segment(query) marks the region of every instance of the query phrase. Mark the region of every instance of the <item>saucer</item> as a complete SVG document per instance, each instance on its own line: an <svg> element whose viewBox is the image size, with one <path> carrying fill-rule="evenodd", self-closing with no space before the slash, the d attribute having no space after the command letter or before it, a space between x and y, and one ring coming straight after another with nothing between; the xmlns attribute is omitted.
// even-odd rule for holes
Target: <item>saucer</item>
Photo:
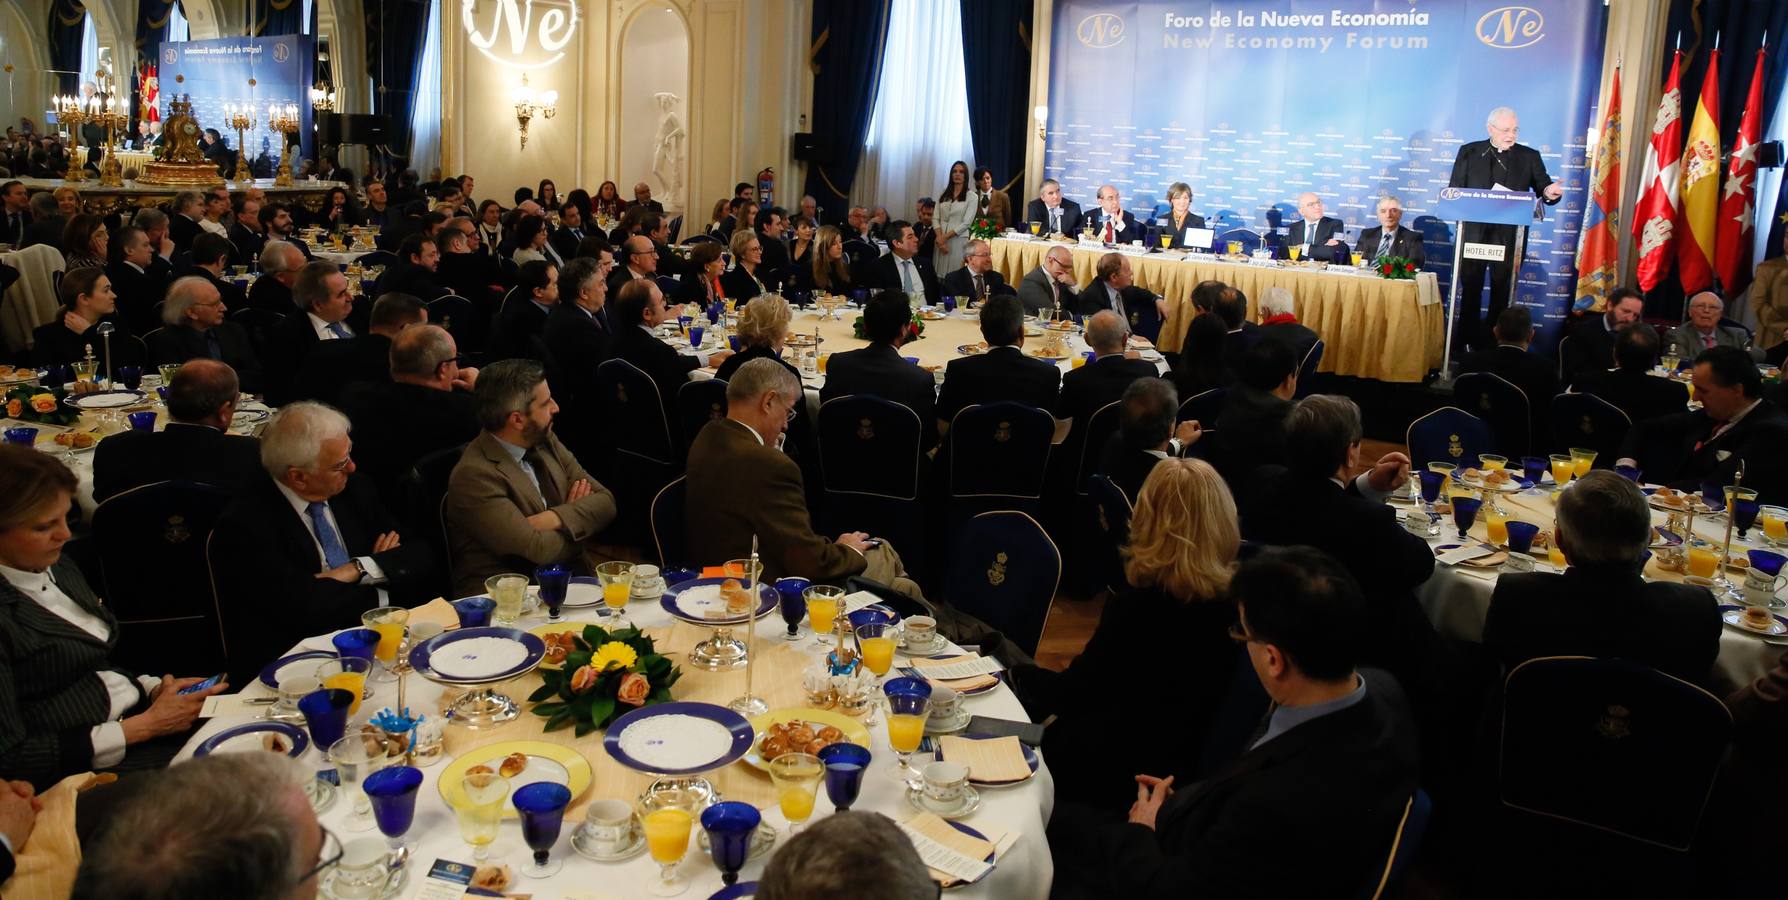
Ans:
<svg viewBox="0 0 1788 900"><path fill-rule="evenodd" d="M304 792L315 814L321 814L333 806L339 794L339 790L336 785L316 777L305 785Z"/></svg>
<svg viewBox="0 0 1788 900"><path fill-rule="evenodd" d="M941 721L935 718L928 718L924 728L925 733L939 735L956 733L961 731L967 727L972 715L966 708L959 707L957 715L950 719Z"/></svg>
<svg viewBox="0 0 1788 900"><path fill-rule="evenodd" d="M319 896L328 900L355 900L360 897L366 900L383 900L400 896L407 881L410 866L407 861L404 866L397 871L395 879L387 875L388 880L383 890L363 895L346 895L339 893L335 883L339 878L340 869L330 867L319 879Z"/></svg>
<svg viewBox="0 0 1788 900"><path fill-rule="evenodd" d="M948 643L937 636L928 644L920 645L909 644L903 636L896 642L896 649L909 656L928 656L942 651Z"/></svg>
<svg viewBox="0 0 1788 900"><path fill-rule="evenodd" d="M977 810L981 803L980 793L971 785L965 785L962 800L954 809L942 809L924 796L923 788L908 788L905 793L908 804L916 810L931 813L945 819L957 819L966 817Z"/></svg>
<svg viewBox="0 0 1788 900"><path fill-rule="evenodd" d="M601 854L586 844L583 827L580 827L574 832L570 842L574 850L581 856L599 862L616 862L630 859L638 855L646 849L646 842L642 827L635 830L634 841L614 854Z"/></svg>

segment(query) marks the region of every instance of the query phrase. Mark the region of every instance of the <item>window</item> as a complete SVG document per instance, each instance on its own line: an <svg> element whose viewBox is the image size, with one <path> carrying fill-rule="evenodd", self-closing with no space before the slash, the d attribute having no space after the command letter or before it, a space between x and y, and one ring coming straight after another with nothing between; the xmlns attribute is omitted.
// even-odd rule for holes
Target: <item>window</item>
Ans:
<svg viewBox="0 0 1788 900"><path fill-rule="evenodd" d="M81 57L81 80L83 84L95 82L97 71L100 65L100 48L93 16L87 13L84 18Z"/></svg>
<svg viewBox="0 0 1788 900"><path fill-rule="evenodd" d="M408 166L424 176L440 164L441 110L440 86L441 78L441 51L439 35L440 0L433 0L429 6L422 60L412 103L412 138Z"/></svg>
<svg viewBox="0 0 1788 900"><path fill-rule="evenodd" d="M891 217L912 220L919 197L936 195L945 183L952 162L962 160L974 167L962 49L960 4L930 0L893 0L876 101L853 191L861 204L887 206Z"/></svg>
<svg viewBox="0 0 1788 900"><path fill-rule="evenodd" d="M168 32L166 40L174 42L184 42L190 40L190 27L180 3L176 2L171 9L168 22Z"/></svg>

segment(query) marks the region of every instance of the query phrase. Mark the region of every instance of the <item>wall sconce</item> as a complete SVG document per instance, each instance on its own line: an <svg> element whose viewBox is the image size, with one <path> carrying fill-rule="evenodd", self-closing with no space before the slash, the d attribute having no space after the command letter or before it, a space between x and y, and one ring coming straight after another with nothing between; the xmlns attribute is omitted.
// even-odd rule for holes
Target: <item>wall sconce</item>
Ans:
<svg viewBox="0 0 1788 900"><path fill-rule="evenodd" d="M1046 125L1049 113L1047 106L1039 105L1033 109L1033 115L1037 123L1037 135L1040 140L1046 140Z"/></svg>
<svg viewBox="0 0 1788 900"><path fill-rule="evenodd" d="M521 148L525 150L528 137L528 129L531 119L537 114L549 119L555 116L558 96L556 90L549 90L537 95L529 84L525 72L514 96L516 116L518 122Z"/></svg>
<svg viewBox="0 0 1788 900"><path fill-rule="evenodd" d="M320 81L310 89L310 99L314 109L318 112L328 112L334 109L337 98L336 92L328 85Z"/></svg>

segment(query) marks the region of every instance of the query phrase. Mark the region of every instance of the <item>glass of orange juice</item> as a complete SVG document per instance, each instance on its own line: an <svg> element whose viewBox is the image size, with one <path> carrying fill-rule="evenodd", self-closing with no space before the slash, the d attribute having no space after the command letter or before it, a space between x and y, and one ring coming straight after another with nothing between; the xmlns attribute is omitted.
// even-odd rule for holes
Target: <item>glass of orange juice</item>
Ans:
<svg viewBox="0 0 1788 900"><path fill-rule="evenodd" d="M603 562L595 567L595 575L602 589L604 603L608 611L608 621L604 624L609 630L628 626L624 611L632 591L633 564L622 561Z"/></svg>
<svg viewBox="0 0 1788 900"><path fill-rule="evenodd" d="M895 647L894 626L886 622L870 622L856 627L855 632L860 654L865 666L878 677L885 676L891 668Z"/></svg>
<svg viewBox="0 0 1788 900"><path fill-rule="evenodd" d="M1707 578L1712 578L1718 569L1720 558L1719 549L1712 543L1696 539L1688 544L1686 566L1689 575Z"/></svg>
<svg viewBox="0 0 1788 900"><path fill-rule="evenodd" d="M902 677L889 680L883 688L883 700L887 708L889 744L898 757L897 765L890 771L893 776L910 785L915 781L916 773L908 761L922 741L930 709L930 683L918 678Z"/></svg>
<svg viewBox="0 0 1788 900"><path fill-rule="evenodd" d="M374 658L380 662L379 671L372 676L374 681L387 682L397 678L393 671L397 653L404 640L410 610L401 607L385 606L366 611L361 617L363 625L379 633L379 641L374 650Z"/></svg>
<svg viewBox="0 0 1788 900"><path fill-rule="evenodd" d="M1302 249L1301 245L1293 245L1288 248L1288 256L1291 261L1298 261L1300 257Z"/></svg>
<svg viewBox="0 0 1788 900"><path fill-rule="evenodd" d="M813 585L802 592L806 602L810 627L814 629L818 646L825 647L834 644L835 640L831 635L835 621L840 616L840 608L845 591L841 588L828 585Z"/></svg>
<svg viewBox="0 0 1788 900"><path fill-rule="evenodd" d="M813 812L818 786L825 769L817 757L806 753L786 753L769 762L768 768L778 796L779 809L790 824L791 833L798 832Z"/></svg>
<svg viewBox="0 0 1788 900"><path fill-rule="evenodd" d="M372 668L372 661L357 657L343 657L322 662L316 670L316 676L323 689L341 689L349 691L354 697L349 710L349 717L356 716L361 700L368 696L367 684Z"/></svg>
<svg viewBox="0 0 1788 900"><path fill-rule="evenodd" d="M1356 251L1350 253L1351 261L1352 265L1357 268L1361 266L1364 258L1362 253Z"/></svg>
<svg viewBox="0 0 1788 900"><path fill-rule="evenodd" d="M1568 562L1564 553L1557 543L1556 532L1554 532L1553 540L1548 549L1548 560L1553 566L1562 571L1567 567Z"/></svg>
<svg viewBox="0 0 1788 900"><path fill-rule="evenodd" d="M677 869L687 851L694 818L688 810L675 807L665 807L648 812L641 821L650 855L660 866L660 878L649 887L653 896L675 896L684 892L689 882L678 874Z"/></svg>
<svg viewBox="0 0 1788 900"><path fill-rule="evenodd" d="M1483 508L1485 517L1487 541L1494 545L1503 546L1507 544L1508 538L1507 524L1510 518L1508 511L1493 503Z"/></svg>
<svg viewBox="0 0 1788 900"><path fill-rule="evenodd" d="M1759 511L1758 521L1761 526L1768 541L1773 546L1780 547L1788 543L1788 509L1780 506L1762 506Z"/></svg>
<svg viewBox="0 0 1788 900"><path fill-rule="evenodd" d="M1551 454L1549 458L1552 474L1556 488L1561 489L1571 481L1575 474L1575 462L1569 454Z"/></svg>
<svg viewBox="0 0 1788 900"><path fill-rule="evenodd" d="M1480 469L1486 472L1503 470L1507 464L1507 458L1503 456L1494 454L1479 454L1479 465Z"/></svg>
<svg viewBox="0 0 1788 900"><path fill-rule="evenodd" d="M1597 452L1593 449L1579 448L1570 448L1570 455L1573 462L1573 471L1574 477L1581 478L1589 472L1597 456Z"/></svg>

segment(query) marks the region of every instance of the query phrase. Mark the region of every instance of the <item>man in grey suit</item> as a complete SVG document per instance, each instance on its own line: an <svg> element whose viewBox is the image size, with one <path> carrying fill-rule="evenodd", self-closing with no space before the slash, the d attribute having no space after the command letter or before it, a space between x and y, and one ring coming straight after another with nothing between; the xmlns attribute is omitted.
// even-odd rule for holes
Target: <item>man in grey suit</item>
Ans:
<svg viewBox="0 0 1788 900"><path fill-rule="evenodd" d="M1425 253L1421 234L1411 229L1401 228L1400 223L1404 212L1402 200L1394 195L1387 195L1379 199L1376 208L1376 215L1380 225L1363 230L1357 248L1364 260L1371 261L1386 257L1403 257L1412 261L1419 269L1425 265Z"/></svg>
<svg viewBox="0 0 1788 900"><path fill-rule="evenodd" d="M1764 362L1764 351L1753 346L1750 335L1741 327L1720 324L1725 302L1717 295L1709 290L1692 297L1689 302L1689 321L1671 333L1671 351L1685 361L1695 359L1702 351L1717 346L1732 346L1744 351L1756 362Z"/></svg>
<svg viewBox="0 0 1788 900"><path fill-rule="evenodd" d="M1019 283L1018 296L1028 315L1057 315L1071 312L1076 308L1077 299L1071 250L1064 246L1054 246L1047 251L1041 265L1024 276Z"/></svg>
<svg viewBox="0 0 1788 900"><path fill-rule="evenodd" d="M449 479L445 510L456 597L481 593L486 577L505 572L530 572L537 565L564 563L576 574L589 574L588 541L613 521L617 513L613 494L589 475L553 432L553 419L558 410L547 384L543 365L532 360L510 358L481 369L474 394L483 431L468 444Z"/></svg>

